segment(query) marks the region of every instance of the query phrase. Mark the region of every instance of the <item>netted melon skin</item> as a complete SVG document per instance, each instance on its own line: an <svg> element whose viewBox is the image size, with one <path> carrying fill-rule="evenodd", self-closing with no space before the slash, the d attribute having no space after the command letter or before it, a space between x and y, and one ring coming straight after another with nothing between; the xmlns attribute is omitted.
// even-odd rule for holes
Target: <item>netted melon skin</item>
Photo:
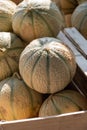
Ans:
<svg viewBox="0 0 87 130"><path fill-rule="evenodd" d="M26 47L21 54L19 62L19 70L22 77L26 84L33 89L34 89L39 92L44 93L53 93L61 90L65 88L71 81L75 74L76 70L76 64L75 57L73 53L70 48L69 48L64 44L62 42L55 38L45 37L46 38L42 38L34 40L27 46Z"/></svg>

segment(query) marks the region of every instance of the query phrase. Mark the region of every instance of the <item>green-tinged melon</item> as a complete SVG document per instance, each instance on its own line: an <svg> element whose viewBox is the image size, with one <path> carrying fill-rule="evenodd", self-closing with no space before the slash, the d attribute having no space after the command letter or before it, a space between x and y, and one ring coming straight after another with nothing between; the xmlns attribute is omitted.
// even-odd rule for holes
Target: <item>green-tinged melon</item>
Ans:
<svg viewBox="0 0 87 130"><path fill-rule="evenodd" d="M61 91L61 92L50 95L43 103L40 108L39 113L39 117L49 116L62 114L66 113L75 112L83 110L87 110L87 99L84 97L78 92L74 90L65 90Z"/></svg>
<svg viewBox="0 0 87 130"><path fill-rule="evenodd" d="M68 14L72 13L77 6L78 5L77 0L60 0L60 2L61 8L64 13L64 14Z"/></svg>
<svg viewBox="0 0 87 130"><path fill-rule="evenodd" d="M15 120L29 118L38 116L38 112L43 101L43 96L39 93L33 90L26 86L23 80L18 76L16 76L17 74L15 76L15 74L11 77L7 78L4 80L0 82L0 116L1 120Z"/></svg>
<svg viewBox="0 0 87 130"><path fill-rule="evenodd" d="M60 11L58 7L57 7L55 3L49 0L27 0L22 2L17 6L15 14L13 16L13 21L12 23L13 31L18 35L24 40L28 42L29 42L37 38L45 37L47 37L45 36L53 37L51 36L56 37L59 31L65 27L65 21L63 15Z"/></svg>
<svg viewBox="0 0 87 130"><path fill-rule="evenodd" d="M83 2L85 3L80 4L74 11L72 15L71 20L72 26L77 28L77 30L79 30L82 35L87 39L87 2Z"/></svg>
<svg viewBox="0 0 87 130"><path fill-rule="evenodd" d="M17 6L15 3L9 0L10 1L6 0L0 0L0 32L4 31L5 32L11 32L12 30L12 17L14 13Z"/></svg>
<svg viewBox="0 0 87 130"><path fill-rule="evenodd" d="M19 62L19 67L20 73L23 79L28 86L37 91L41 93L53 93L61 90L65 88L71 81L74 76L74 75L76 71L76 66L75 57L73 53L69 47L64 44L59 40L55 38L45 37L43 38L41 38L33 40L30 44L26 46L26 48L22 51Z"/></svg>
<svg viewBox="0 0 87 130"><path fill-rule="evenodd" d="M13 33L7 32L0 32L0 81L7 77L12 75L15 71L18 71L18 67L19 59L20 55L23 50L25 46L25 42L21 40L18 36Z"/></svg>

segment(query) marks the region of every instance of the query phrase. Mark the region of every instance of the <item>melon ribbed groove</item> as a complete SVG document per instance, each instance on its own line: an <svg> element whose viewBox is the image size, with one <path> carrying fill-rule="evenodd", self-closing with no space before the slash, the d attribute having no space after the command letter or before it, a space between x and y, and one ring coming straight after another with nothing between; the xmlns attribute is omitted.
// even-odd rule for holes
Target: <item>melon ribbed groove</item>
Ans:
<svg viewBox="0 0 87 130"><path fill-rule="evenodd" d="M52 36L56 36L53 34L53 32L51 28L46 20L39 12L35 11L35 13L37 13L40 17L46 24Z"/></svg>
<svg viewBox="0 0 87 130"><path fill-rule="evenodd" d="M20 10L18 13L14 13L13 18L14 20L12 21L12 27L15 19L17 19L17 17L19 17L19 15L21 12ZM20 24L16 21L17 24L18 24L19 27L19 31L16 30L16 34L20 35L20 27L21 27L21 24ZM21 23L21 22L20 22ZM14 28L14 27L13 28ZM14 29L15 30L15 29Z"/></svg>
<svg viewBox="0 0 87 130"><path fill-rule="evenodd" d="M28 91L29 95L29 101L31 101L32 110L34 108L33 99L33 97L31 91L31 87L29 90L29 87L25 85L25 89Z"/></svg>
<svg viewBox="0 0 87 130"><path fill-rule="evenodd" d="M14 81L13 78L11 83L13 84L9 86L11 87L10 100L11 109L12 111L13 119L16 120L16 118L14 112L14 104L13 106L14 98Z"/></svg>
<svg viewBox="0 0 87 130"><path fill-rule="evenodd" d="M62 60L63 64L65 64L68 70L70 75L70 81L71 79L72 75L71 77L71 72L70 68L68 64L62 55L61 56L58 52L51 50L52 51ZM68 66L69 67L67 67L67 66Z"/></svg>
<svg viewBox="0 0 87 130"><path fill-rule="evenodd" d="M40 59L40 58L42 54L42 51L41 53L37 58L33 66L31 74L31 80L30 78L31 84L31 86L34 90L34 86L32 81L33 79L33 75L35 67Z"/></svg>
<svg viewBox="0 0 87 130"><path fill-rule="evenodd" d="M35 39L36 37L34 26L34 22L33 11L31 11L32 17L31 16L32 20L32 25L34 37Z"/></svg>
<svg viewBox="0 0 87 130"><path fill-rule="evenodd" d="M55 18L54 15L50 14L50 10L49 9L47 13L45 10L42 11L46 13L44 14L46 14L52 18L52 19L56 19L57 21L60 20L60 18L59 20L56 16ZM51 12L52 14L52 10L55 15L56 12L57 11L52 9ZM62 17L61 14L61 12L59 16ZM48 23L49 25L49 20ZM40 15L40 12L39 13Z"/></svg>
<svg viewBox="0 0 87 130"><path fill-rule="evenodd" d="M82 109L79 105L74 102L74 100L70 99L72 98L67 97L62 94L58 94L57 96L66 98L67 99L74 104L80 109L78 110L82 110Z"/></svg>
<svg viewBox="0 0 87 130"><path fill-rule="evenodd" d="M79 26L81 28L83 24L85 19L86 19L87 15L87 14L85 15L83 16L85 17L83 17L81 22Z"/></svg>
<svg viewBox="0 0 87 130"><path fill-rule="evenodd" d="M27 15L27 13L24 16L22 14L23 18L22 18L23 20L22 19L19 26L20 26L20 29L21 29L22 23L23 23L24 19ZM20 33L19 34L21 35L21 30L19 30ZM21 11L20 12L22 13ZM23 12L24 13L24 12ZM19 13L18 14L19 14ZM17 15L17 14L16 14ZM17 17L17 16L16 17Z"/></svg>
<svg viewBox="0 0 87 130"><path fill-rule="evenodd" d="M61 110L58 108L58 105L56 105L55 99L51 98L51 102L52 102L54 108L58 114L61 114Z"/></svg>
<svg viewBox="0 0 87 130"><path fill-rule="evenodd" d="M50 68L49 70L50 66L50 60L48 51L46 51L47 53L47 62L46 66L47 78L47 84L49 84L45 87L47 87L47 91L49 94L51 90L50 89L50 77L49 72L50 74Z"/></svg>
<svg viewBox="0 0 87 130"><path fill-rule="evenodd" d="M29 57L27 57L24 63L21 64L23 64L23 68L24 68L24 67L32 56L40 50L41 49L38 49L33 52L33 50L31 54ZM22 74L24 75L25 74L24 69L22 69Z"/></svg>
<svg viewBox="0 0 87 130"><path fill-rule="evenodd" d="M46 24L51 33L54 38L55 36L54 32L51 26L53 25L51 24L50 26L50 23L48 19L47 20L45 16L42 16L42 17ZM50 16L52 17L51 14ZM55 20L56 22L56 17ZM48 13L48 15L49 15L49 14Z"/></svg>
<svg viewBox="0 0 87 130"><path fill-rule="evenodd" d="M48 105L49 101L49 96L47 100L46 98L45 106L44 103L43 103L41 107L42 107L42 109L44 105L44 109L45 111L46 109L47 108L49 104ZM41 109L40 108L40 110L41 110ZM39 111L39 113L40 113L40 112ZM48 116L49 116L49 115L48 114Z"/></svg>
<svg viewBox="0 0 87 130"><path fill-rule="evenodd" d="M7 58L8 57L14 61L18 64L18 61L14 59L15 58L7 54ZM10 66L10 65L9 64L9 66Z"/></svg>
<svg viewBox="0 0 87 130"><path fill-rule="evenodd" d="M7 59L8 58L4 58L6 62L6 63L8 66L11 73L13 73L13 72L9 63Z"/></svg>
<svg viewBox="0 0 87 130"><path fill-rule="evenodd" d="M52 19L55 19L56 21L58 21L59 24L61 24L61 23L59 23L60 20L61 22L65 22L63 21L63 17L62 16L61 13L58 15L58 17L54 17L54 15L50 14L50 12L48 11L49 13L47 15L50 16ZM55 11L53 10L51 11L51 13L52 13L52 11L53 11L54 14L55 14ZM58 19L58 17L62 17ZM48 24L49 24L49 21L48 21ZM45 17L44 17L45 18ZM48 19L47 19L48 20ZM52 26L52 25L51 25ZM60 25L59 26L60 26Z"/></svg>

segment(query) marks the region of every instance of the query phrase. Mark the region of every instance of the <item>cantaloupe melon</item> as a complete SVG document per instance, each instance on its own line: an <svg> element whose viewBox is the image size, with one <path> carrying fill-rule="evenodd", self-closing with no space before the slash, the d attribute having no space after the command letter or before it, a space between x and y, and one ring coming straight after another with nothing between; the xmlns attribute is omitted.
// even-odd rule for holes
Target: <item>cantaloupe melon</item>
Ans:
<svg viewBox="0 0 87 130"><path fill-rule="evenodd" d="M77 28L77 30L79 30L82 35L87 39L87 2L85 2L81 4L77 6L77 7L74 11L71 18L71 22L72 26Z"/></svg>
<svg viewBox="0 0 87 130"><path fill-rule="evenodd" d="M26 45L24 41L19 38L16 34L8 32L0 32L0 81L7 77L12 75L15 71L19 71L18 66L19 62L19 58L21 53L25 47Z"/></svg>
<svg viewBox="0 0 87 130"><path fill-rule="evenodd" d="M26 48L22 51L19 62L19 70L22 77L26 84L33 89L41 93L54 93L63 89L70 83L75 74L76 70L76 63L74 54L69 47L64 44L63 43L63 42L55 38L45 37L43 38L41 38L33 40L30 44L26 46Z"/></svg>
<svg viewBox="0 0 87 130"><path fill-rule="evenodd" d="M4 31L5 32L12 32L13 28L12 30L12 17L14 13L17 6L15 3L9 0L0 0L0 32Z"/></svg>
<svg viewBox="0 0 87 130"><path fill-rule="evenodd" d="M78 92L74 90L65 90L61 91L57 93L51 95L45 100L41 106L39 111L39 115L40 117L49 116L62 114L66 113L75 112L83 110L87 110L87 99Z"/></svg>
<svg viewBox="0 0 87 130"><path fill-rule="evenodd" d="M13 16L13 21L12 23L13 31L18 35L24 40L28 42L29 42L37 38L45 37L47 36L52 37L56 37L59 31L65 27L65 22L64 17L60 10L56 5L55 3L49 0L27 0L22 2L17 6L15 14Z"/></svg>
<svg viewBox="0 0 87 130"><path fill-rule="evenodd" d="M26 86L26 85L23 80L19 77L17 73L15 74L11 77L7 78L0 82L0 119L3 120L15 120L29 118L37 117L38 116L38 112L43 101L43 96L39 93L33 90Z"/></svg>

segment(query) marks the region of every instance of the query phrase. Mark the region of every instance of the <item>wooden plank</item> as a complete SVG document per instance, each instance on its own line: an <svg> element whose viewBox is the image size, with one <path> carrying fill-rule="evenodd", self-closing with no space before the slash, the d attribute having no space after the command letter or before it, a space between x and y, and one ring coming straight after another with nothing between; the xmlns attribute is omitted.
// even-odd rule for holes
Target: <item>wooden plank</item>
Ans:
<svg viewBox="0 0 87 130"><path fill-rule="evenodd" d="M83 71L86 76L87 76L87 60L82 56L76 56L76 61L81 70Z"/></svg>
<svg viewBox="0 0 87 130"><path fill-rule="evenodd" d="M72 82L77 90L83 95L86 97L87 97L87 78L85 74L84 76L84 74L80 67L77 65L77 69L74 77L72 81Z"/></svg>
<svg viewBox="0 0 87 130"><path fill-rule="evenodd" d="M57 36L57 38L64 42L67 46L69 46L74 53L76 57L78 54L78 56L82 54L81 53L77 51L77 50L70 40L68 39L62 31L60 31Z"/></svg>
<svg viewBox="0 0 87 130"><path fill-rule="evenodd" d="M85 111L80 111L78 112L77 112L65 114L58 115L49 117L45 117L32 119L20 120L16 121L2 122L0 124L0 130L45 130L43 129L48 130L48 129L51 130L86 130L87 128L87 112Z"/></svg>
<svg viewBox="0 0 87 130"><path fill-rule="evenodd" d="M73 28L65 28L64 31L65 35L69 38L76 47L77 48L79 52L81 52L84 57L87 58L87 41L80 33L76 28L72 27Z"/></svg>

